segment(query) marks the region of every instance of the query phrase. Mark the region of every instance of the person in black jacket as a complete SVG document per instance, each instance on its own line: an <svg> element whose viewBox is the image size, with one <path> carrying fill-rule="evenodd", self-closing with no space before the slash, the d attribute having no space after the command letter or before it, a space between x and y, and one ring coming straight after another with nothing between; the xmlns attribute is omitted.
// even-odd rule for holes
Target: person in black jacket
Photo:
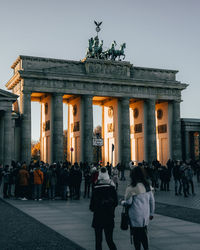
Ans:
<svg viewBox="0 0 200 250"><path fill-rule="evenodd" d="M80 198L80 190L82 178L82 173L79 166L77 162L75 162L74 167L73 177L74 183L74 187L75 195L74 199L79 200Z"/></svg>
<svg viewBox="0 0 200 250"><path fill-rule="evenodd" d="M114 220L115 214L114 214L116 206L118 205L118 199L114 183L110 179L107 171L105 167L102 167L99 174L97 183L95 184L90 203L90 209L93 213L93 217L92 226L94 228L95 232L95 238L96 250L102 250L102 236L103 230L104 230L106 241L108 245L110 250L115 250L117 249L113 239Z"/></svg>
<svg viewBox="0 0 200 250"><path fill-rule="evenodd" d="M60 179L60 181L62 189L62 198L63 200L67 200L68 196L68 192L69 180L70 175L69 170L67 166L63 166L65 167L61 174Z"/></svg>

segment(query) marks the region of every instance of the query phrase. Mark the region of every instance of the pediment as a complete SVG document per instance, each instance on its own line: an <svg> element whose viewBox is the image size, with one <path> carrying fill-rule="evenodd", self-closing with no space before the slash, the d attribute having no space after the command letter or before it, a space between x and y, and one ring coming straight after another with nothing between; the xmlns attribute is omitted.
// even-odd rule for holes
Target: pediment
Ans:
<svg viewBox="0 0 200 250"><path fill-rule="evenodd" d="M12 93L2 89L0 89L0 100L4 100L7 101L5 100L10 101L17 101L15 100L19 97L18 96Z"/></svg>

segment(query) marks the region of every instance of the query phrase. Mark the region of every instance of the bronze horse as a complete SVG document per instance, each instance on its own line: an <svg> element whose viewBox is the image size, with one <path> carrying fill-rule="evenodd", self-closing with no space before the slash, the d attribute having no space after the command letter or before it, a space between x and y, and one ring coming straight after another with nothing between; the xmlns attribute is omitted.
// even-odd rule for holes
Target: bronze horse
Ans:
<svg viewBox="0 0 200 250"><path fill-rule="evenodd" d="M126 47L126 43L122 43L124 44L120 45L120 49L119 50L115 50L114 53L114 57L113 55L114 59L112 60L115 60L118 56L118 60L121 61L120 57L123 56L123 61L125 58L124 50Z"/></svg>

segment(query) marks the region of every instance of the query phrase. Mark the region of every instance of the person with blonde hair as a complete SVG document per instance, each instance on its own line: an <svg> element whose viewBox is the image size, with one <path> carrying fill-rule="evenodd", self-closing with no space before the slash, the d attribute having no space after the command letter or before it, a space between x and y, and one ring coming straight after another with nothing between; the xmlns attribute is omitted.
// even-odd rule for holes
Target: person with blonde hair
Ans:
<svg viewBox="0 0 200 250"><path fill-rule="evenodd" d="M134 247L135 245L135 250L140 250L142 243L144 250L149 250L148 246L147 227L149 223L149 220L152 220L154 215L155 203L154 196L152 190L153 190L148 182L145 177L144 170L140 167L135 167L131 172L130 176L131 180L131 184L127 188L125 194L125 200L121 202L123 206L129 206L128 212L130 223L131 236L133 237Z"/></svg>

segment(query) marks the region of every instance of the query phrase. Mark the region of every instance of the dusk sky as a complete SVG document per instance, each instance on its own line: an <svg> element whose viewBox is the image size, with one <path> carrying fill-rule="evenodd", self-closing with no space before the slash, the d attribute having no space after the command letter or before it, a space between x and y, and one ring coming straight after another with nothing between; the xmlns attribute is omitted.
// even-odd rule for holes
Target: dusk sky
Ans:
<svg viewBox="0 0 200 250"><path fill-rule="evenodd" d="M5 89L5 85L12 75L12 71L10 67L19 55L26 55L79 61L84 58L88 43L89 38L96 35L95 29L94 20L103 21L102 29L99 35L100 39L104 41L104 49L109 48L113 40L117 41L118 46L126 41L126 61L130 61L135 66L178 70L177 80L189 84L188 88L182 92L181 118L200 118L200 82L199 78L200 56L200 0L126 0L122 1L114 0L75 0L71 1L67 0L0 0L0 88ZM38 111L39 104L32 104L32 117L36 125L32 126L32 135L33 139L38 139L39 132ZM94 117L98 124L97 113Z"/></svg>

